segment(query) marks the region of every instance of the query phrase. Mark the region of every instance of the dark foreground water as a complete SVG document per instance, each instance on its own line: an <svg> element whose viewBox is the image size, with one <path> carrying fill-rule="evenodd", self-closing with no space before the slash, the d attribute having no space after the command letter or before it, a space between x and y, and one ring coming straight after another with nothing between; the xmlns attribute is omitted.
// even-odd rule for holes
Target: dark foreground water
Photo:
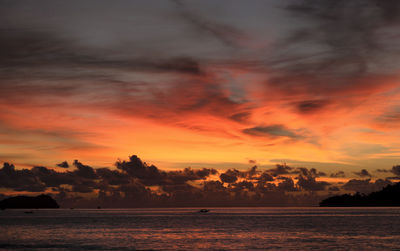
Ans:
<svg viewBox="0 0 400 251"><path fill-rule="evenodd" d="M173 209L112 209L80 210L76 209L34 210L32 214L27 214L22 210L8 210L0 211L0 249L75 250L87 249L102 250L189 250L199 249L210 250L241 250L274 249L305 250L309 249L378 250L400 250L400 208L211 208L210 213L197 213L198 209L192 208L175 208Z"/></svg>

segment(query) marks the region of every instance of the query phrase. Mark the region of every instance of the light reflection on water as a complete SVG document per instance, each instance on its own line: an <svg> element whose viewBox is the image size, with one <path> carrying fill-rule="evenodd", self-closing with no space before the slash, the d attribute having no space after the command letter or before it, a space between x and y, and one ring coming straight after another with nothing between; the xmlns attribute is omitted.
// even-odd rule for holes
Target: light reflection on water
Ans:
<svg viewBox="0 0 400 251"><path fill-rule="evenodd" d="M77 249L101 249L116 250L127 249L186 250L190 249L249 250L276 248L299 250L300 249L359 249L400 249L400 208L212 208L208 214L197 213L198 208L172 208L170 209L131 209L71 210L67 209L47 210L34 210L34 214L24 214L24 210L10 210L0 211L0 248L9 249L28 249L32 248L54 250Z"/></svg>

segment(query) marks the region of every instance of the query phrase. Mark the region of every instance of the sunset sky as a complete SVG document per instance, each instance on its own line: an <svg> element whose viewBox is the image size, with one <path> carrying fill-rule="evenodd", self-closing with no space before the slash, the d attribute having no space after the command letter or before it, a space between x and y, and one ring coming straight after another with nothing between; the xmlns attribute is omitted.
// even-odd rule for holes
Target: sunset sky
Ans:
<svg viewBox="0 0 400 251"><path fill-rule="evenodd" d="M164 170L176 170L184 168L213 168L221 172L233 168L243 171L255 165L262 169L285 163L289 166L315 168L328 174L344 171L348 177L357 177L356 173L365 168L373 178L381 178L395 174L377 170L389 170L400 162L400 30L399 1L228 1L56 1L52 0L28 1L0 0L0 162L11 162L18 169L40 165L59 170L56 164L65 161L72 162L76 159L95 168L112 167L118 158L125 160L134 154Z"/></svg>

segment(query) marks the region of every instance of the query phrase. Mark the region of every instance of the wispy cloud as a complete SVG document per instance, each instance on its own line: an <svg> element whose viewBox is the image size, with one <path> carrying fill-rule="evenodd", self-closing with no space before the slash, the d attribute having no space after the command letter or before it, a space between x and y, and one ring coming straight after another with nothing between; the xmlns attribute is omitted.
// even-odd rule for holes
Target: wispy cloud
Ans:
<svg viewBox="0 0 400 251"><path fill-rule="evenodd" d="M187 23L193 27L196 31L200 33L207 34L212 37L216 39L225 45L231 47L242 47L249 39L247 34L243 31L231 25L218 22L197 12L189 7L182 1L178 0L174 0L173 3L175 3L177 8L178 8L180 17Z"/></svg>
<svg viewBox="0 0 400 251"><path fill-rule="evenodd" d="M388 162L398 149L397 137L399 92L398 88L399 4L393 1L311 1L293 0L281 9L269 2L247 4L238 3L219 9L223 4L207 1L197 2L161 1L157 4L120 1L111 8L107 1L68 2L61 4L43 0L40 5L26 1L4 4L1 9L0 38L0 112L1 147L7 150L0 157L4 160L22 163L34 163L44 159L51 163L75 157L78 150L85 152L88 160L107 162L114 153L127 154L133 149L159 160L178 164L190 161L197 162L222 163L226 161L242 164L250 158L261 164L278 159L295 159L300 163L311 163L329 173L345 166L347 175L361 170L357 163L363 160L381 156ZM176 154L165 154L173 149ZM14 153L23 151L22 157Z"/></svg>
<svg viewBox="0 0 400 251"><path fill-rule="evenodd" d="M300 134L299 134L295 131L293 131L287 128L283 125L272 125L268 126L258 126L250 128L244 129L243 132L250 135L264 137L272 137L270 138L279 137L285 137L293 139L301 139L305 137Z"/></svg>

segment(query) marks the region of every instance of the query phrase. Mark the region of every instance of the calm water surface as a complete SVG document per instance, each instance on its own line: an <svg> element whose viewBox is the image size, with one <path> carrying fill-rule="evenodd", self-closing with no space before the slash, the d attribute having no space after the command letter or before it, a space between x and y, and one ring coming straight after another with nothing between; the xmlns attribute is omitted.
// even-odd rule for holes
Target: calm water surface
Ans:
<svg viewBox="0 0 400 251"><path fill-rule="evenodd" d="M80 209L34 210L34 214L25 214L23 210L8 210L0 211L0 249L75 250L89 249L94 250L260 250L268 249L299 250L317 249L330 250L400 250L400 208L211 208L209 213L197 213L198 208L173 208L171 209L108 209L84 210Z"/></svg>

